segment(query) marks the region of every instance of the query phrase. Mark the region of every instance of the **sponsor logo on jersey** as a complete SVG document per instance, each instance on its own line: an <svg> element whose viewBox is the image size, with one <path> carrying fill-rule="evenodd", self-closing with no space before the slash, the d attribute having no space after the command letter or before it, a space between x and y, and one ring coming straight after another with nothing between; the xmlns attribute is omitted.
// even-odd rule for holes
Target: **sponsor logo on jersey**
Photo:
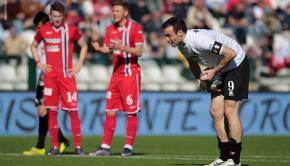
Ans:
<svg viewBox="0 0 290 166"><path fill-rule="evenodd" d="M47 46L47 52L59 52L60 50L60 49L57 45L53 45L51 46Z"/></svg>
<svg viewBox="0 0 290 166"><path fill-rule="evenodd" d="M46 43L53 44L57 44L61 42L62 41L58 38L46 38L45 41Z"/></svg>

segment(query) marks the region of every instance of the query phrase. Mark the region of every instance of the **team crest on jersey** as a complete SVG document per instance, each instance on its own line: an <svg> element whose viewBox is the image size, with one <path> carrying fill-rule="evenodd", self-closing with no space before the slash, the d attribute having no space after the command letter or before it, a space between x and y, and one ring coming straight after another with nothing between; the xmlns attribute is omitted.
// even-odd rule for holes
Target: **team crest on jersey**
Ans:
<svg viewBox="0 0 290 166"><path fill-rule="evenodd" d="M44 95L47 96L52 96L52 88L49 88L45 87L43 91Z"/></svg>

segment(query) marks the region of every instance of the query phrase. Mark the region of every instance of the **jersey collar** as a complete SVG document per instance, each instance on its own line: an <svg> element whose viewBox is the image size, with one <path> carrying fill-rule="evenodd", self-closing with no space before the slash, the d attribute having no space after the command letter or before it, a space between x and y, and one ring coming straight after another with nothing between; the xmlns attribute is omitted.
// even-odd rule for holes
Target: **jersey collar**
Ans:
<svg viewBox="0 0 290 166"><path fill-rule="evenodd" d="M121 27L118 27L116 24L114 25L116 29L120 31L123 30L127 29L129 25L130 21L129 19L126 19L125 26Z"/></svg>
<svg viewBox="0 0 290 166"><path fill-rule="evenodd" d="M61 26L59 28L55 28L51 22L50 23L50 24L52 28L55 32L57 32L65 27L65 22L62 22Z"/></svg>

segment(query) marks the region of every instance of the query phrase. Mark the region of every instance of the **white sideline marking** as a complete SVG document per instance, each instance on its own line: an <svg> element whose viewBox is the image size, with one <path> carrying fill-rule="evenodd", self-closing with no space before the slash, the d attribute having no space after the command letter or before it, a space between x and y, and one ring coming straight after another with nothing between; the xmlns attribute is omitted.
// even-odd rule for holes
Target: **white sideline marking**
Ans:
<svg viewBox="0 0 290 166"><path fill-rule="evenodd" d="M163 160L193 160L202 161L206 160L210 161L215 159L217 157L213 155L136 155L125 159L144 159ZM280 163L290 163L290 156L274 155L268 155L270 156L262 155L254 155L252 156L242 156L241 160L244 162L248 161L251 162L275 162L273 161ZM100 158L123 158L120 156L98 157L86 155L85 156L69 155L64 154L66 155L62 155L52 156L55 157L88 157L93 158L91 157ZM20 153L0 153L0 156L12 156L31 157L51 157L49 156L32 156L24 155Z"/></svg>

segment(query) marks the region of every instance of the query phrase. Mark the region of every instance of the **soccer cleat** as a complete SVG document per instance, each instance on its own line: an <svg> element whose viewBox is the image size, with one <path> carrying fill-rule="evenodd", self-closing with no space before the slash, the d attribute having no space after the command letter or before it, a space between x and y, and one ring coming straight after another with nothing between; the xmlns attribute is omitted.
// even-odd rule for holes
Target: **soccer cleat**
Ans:
<svg viewBox="0 0 290 166"><path fill-rule="evenodd" d="M80 155L81 156L85 155L84 151L80 148L76 148L75 153L75 155Z"/></svg>
<svg viewBox="0 0 290 166"><path fill-rule="evenodd" d="M124 148L122 153L121 156L124 157L129 157L133 155L132 150L128 148Z"/></svg>
<svg viewBox="0 0 290 166"><path fill-rule="evenodd" d="M45 155L45 149L43 148L44 149L39 149L35 147L32 147L31 149L27 151L23 151L23 154L26 155Z"/></svg>
<svg viewBox="0 0 290 166"><path fill-rule="evenodd" d="M60 153L59 149L57 148L51 148L49 152L47 152L47 155L51 156L55 155L59 155Z"/></svg>
<svg viewBox="0 0 290 166"><path fill-rule="evenodd" d="M241 161L239 164L235 164L233 160L231 159L229 159L226 161L219 165L222 166L241 166Z"/></svg>
<svg viewBox="0 0 290 166"><path fill-rule="evenodd" d="M99 149L94 152L88 154L91 156L110 156L111 154L110 149L100 147Z"/></svg>
<svg viewBox="0 0 290 166"><path fill-rule="evenodd" d="M218 158L218 159L215 160L211 163L207 165L203 165L206 166L219 166L225 162L225 161L222 160Z"/></svg>
<svg viewBox="0 0 290 166"><path fill-rule="evenodd" d="M64 141L66 142L61 142L59 148L60 153L63 153L65 150L70 144L69 140Z"/></svg>

